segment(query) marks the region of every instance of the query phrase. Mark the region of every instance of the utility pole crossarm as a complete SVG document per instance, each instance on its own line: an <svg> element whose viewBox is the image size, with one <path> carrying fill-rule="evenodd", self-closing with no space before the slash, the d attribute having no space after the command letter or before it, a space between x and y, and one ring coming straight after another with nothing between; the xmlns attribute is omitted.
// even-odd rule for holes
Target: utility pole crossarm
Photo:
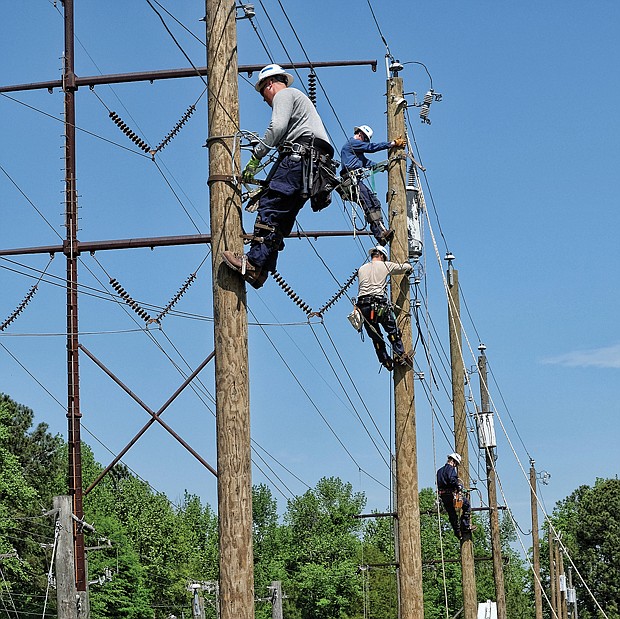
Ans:
<svg viewBox="0 0 620 619"><path fill-rule="evenodd" d="M208 75L208 67L202 67L158 70L82 77L74 77L75 88L122 83L130 83L137 82L196 77ZM331 67L369 65L376 72L377 60L360 60L358 61L336 61L293 63L280 63L284 69L307 69ZM5 93L36 90L47 90L51 92L55 88L61 89L63 85L63 80L50 80L52 81L37 82L4 86L0 86L0 93ZM240 65L237 73L246 73L250 76L261 69L264 65Z"/></svg>

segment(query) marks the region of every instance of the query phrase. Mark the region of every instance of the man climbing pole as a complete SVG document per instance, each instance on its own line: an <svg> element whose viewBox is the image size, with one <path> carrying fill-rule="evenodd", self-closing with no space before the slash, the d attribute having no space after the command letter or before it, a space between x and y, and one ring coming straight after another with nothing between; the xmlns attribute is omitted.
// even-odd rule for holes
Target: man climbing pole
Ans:
<svg viewBox="0 0 620 619"><path fill-rule="evenodd" d="M242 180L246 183L252 182L259 169L261 160L271 149L278 148L279 157L272 167L265 182L266 188L259 198L253 236L249 252L243 256L227 250L223 252L223 259L229 267L241 273L245 280L255 288L262 287L270 271L275 271L278 253L284 248L283 239L291 233L297 215L310 197L313 210L319 210L329 204L332 186L321 185L320 173L334 166L332 161L333 151L323 124L311 100L299 90L289 87L295 78L276 64L270 64L260 71L255 87L272 110L271 121L262 140L254 147L252 156L242 172Z"/></svg>
<svg viewBox="0 0 620 619"><path fill-rule="evenodd" d="M390 372L395 363L412 367L413 363L411 353L405 353L400 330L396 323L393 308L386 295L388 277L392 274L409 274L412 270L412 266L407 263L401 264L389 261L387 251L381 244L369 250L371 261L364 264L358 270L358 296L356 304L364 318L364 328L373 342L379 362ZM386 344L380 330L380 326L384 329L392 346L393 358L387 353Z"/></svg>
<svg viewBox="0 0 620 619"><path fill-rule="evenodd" d="M367 125L354 126L354 134L341 149L341 175L343 180L341 194L343 198L359 204L362 208L372 233L379 244L384 245L391 242L395 231L386 229L383 219L380 203L375 193L363 182L363 178L369 169L374 169L375 164L366 157L366 153L372 153L391 148L404 148L406 142L401 136L390 142L372 143L373 130Z"/></svg>
<svg viewBox="0 0 620 619"><path fill-rule="evenodd" d="M471 506L467 495L464 491L461 480L458 477L457 467L461 464L461 455L455 452L448 455L446 464L437 471L437 485L440 498L449 517L450 523L457 538L462 539L464 535L471 533L476 528L471 526ZM456 511L455 502L462 500L462 509L460 521Z"/></svg>

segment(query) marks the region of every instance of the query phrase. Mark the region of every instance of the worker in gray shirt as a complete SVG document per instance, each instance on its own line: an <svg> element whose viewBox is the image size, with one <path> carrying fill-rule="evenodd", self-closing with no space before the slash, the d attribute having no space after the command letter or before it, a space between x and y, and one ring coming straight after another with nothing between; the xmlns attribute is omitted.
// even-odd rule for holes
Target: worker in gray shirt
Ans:
<svg viewBox="0 0 620 619"><path fill-rule="evenodd" d="M230 267L240 272L253 287L261 288L270 272L275 270L278 254L284 247L283 239L289 235L299 212L312 193L310 174L323 164L331 162L334 153L323 124L313 104L305 94L290 86L294 79L292 75L284 71L279 65L271 64L260 71L255 87L272 110L271 122L262 139L254 148L252 157L243 170L242 177L243 182L252 182L259 168L261 159L273 148L277 148L280 155L267 176L266 189L259 198L254 234L249 252L244 256L228 251L223 252L224 261Z"/></svg>
<svg viewBox="0 0 620 619"><path fill-rule="evenodd" d="M381 244L369 250L371 261L364 264L358 270L358 295L356 304L364 318L364 328L373 342L379 362L388 370L392 370L395 363L412 367L412 355L405 353L400 330L397 326L392 306L386 295L388 279L391 274L409 274L412 270L412 266L408 263L401 264L389 261L387 250ZM380 327L385 331L392 347L393 357L387 352L386 345Z"/></svg>

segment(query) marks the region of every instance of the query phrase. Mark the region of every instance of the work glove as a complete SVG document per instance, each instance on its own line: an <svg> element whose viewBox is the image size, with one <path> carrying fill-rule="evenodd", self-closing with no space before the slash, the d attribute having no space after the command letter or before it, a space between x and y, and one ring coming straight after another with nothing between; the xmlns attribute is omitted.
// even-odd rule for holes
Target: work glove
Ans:
<svg viewBox="0 0 620 619"><path fill-rule="evenodd" d="M260 164L260 160L253 154L245 167L242 172L242 182L252 182L259 168Z"/></svg>
<svg viewBox="0 0 620 619"><path fill-rule="evenodd" d="M406 144L406 140L402 137L398 137L393 140L394 147L399 148L404 148Z"/></svg>

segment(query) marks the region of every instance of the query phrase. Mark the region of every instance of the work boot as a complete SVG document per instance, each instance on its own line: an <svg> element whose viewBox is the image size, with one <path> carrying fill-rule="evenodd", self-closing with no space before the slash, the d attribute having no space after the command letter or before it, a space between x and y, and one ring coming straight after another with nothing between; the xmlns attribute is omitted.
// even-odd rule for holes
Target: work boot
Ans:
<svg viewBox="0 0 620 619"><path fill-rule="evenodd" d="M384 246L392 241L395 233L394 229L385 230L385 228L378 239L377 238L379 245L380 243L383 247Z"/></svg>
<svg viewBox="0 0 620 619"><path fill-rule="evenodd" d="M386 357L381 363L388 371L392 371L394 366L393 367L393 362L391 358L390 357Z"/></svg>
<svg viewBox="0 0 620 619"><path fill-rule="evenodd" d="M225 263L232 269L240 273L246 282L247 282L256 289L261 288L268 277L268 273L250 262L244 254L238 254L227 250L222 252L222 256Z"/></svg>
<svg viewBox="0 0 620 619"><path fill-rule="evenodd" d="M396 354L394 356L394 363L398 365L413 368L413 351L408 353L404 353L400 355Z"/></svg>

